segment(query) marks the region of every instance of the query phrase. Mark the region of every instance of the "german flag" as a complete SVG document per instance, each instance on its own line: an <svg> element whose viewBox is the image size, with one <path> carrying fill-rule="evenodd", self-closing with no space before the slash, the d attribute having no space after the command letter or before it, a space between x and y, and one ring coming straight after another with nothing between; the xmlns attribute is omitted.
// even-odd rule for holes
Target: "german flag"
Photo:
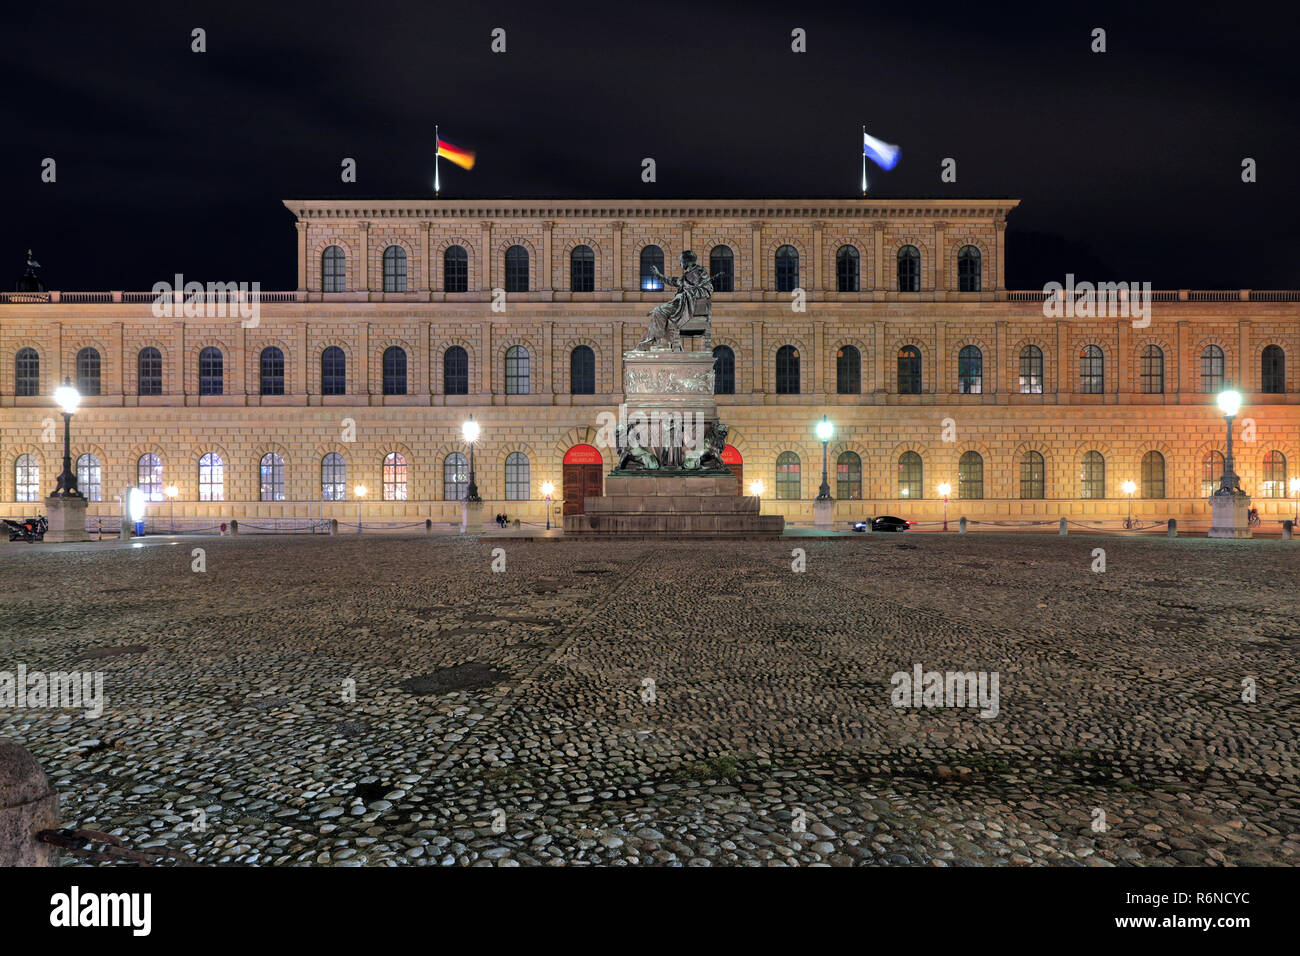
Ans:
<svg viewBox="0 0 1300 956"><path fill-rule="evenodd" d="M475 153L453 145L438 138L437 143L437 155L450 161L464 169L469 170L473 168L475 161Z"/></svg>

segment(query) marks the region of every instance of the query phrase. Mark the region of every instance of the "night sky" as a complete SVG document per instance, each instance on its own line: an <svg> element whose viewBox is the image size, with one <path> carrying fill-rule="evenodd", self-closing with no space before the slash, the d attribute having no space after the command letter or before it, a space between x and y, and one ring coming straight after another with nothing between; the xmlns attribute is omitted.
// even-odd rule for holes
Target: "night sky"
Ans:
<svg viewBox="0 0 1300 956"><path fill-rule="evenodd" d="M31 245L51 289L144 290L177 272L198 281L261 281L263 289L294 289L296 243L285 198L431 198L435 121L445 138L479 153L473 172L442 164L443 198L851 198L859 195L860 127L903 148L903 159L892 173L871 169L872 197L1020 198L1008 228L1008 285L1030 289L1074 271L1082 280L1151 281L1154 287L1300 289L1300 232L1297 228L1297 6L1236 3L1199 13L1192 5L1034 5L1023 9L995 3L592 3L292 2L227 0L219 3L9 3L1 17L4 145L0 153L0 283L11 289ZM1106 28L1108 53L1090 53L1091 30ZM344 156L358 162L357 184L339 181ZM958 182L940 182L940 160L958 161ZM207 53L189 52L194 27L207 29ZM789 51L794 27L807 30L808 53ZM490 53L490 32L507 30L507 53ZM642 184L640 162L656 158L658 182ZM1256 158L1259 182L1243 184L1240 163ZM57 160L57 184L41 183L41 161Z"/></svg>

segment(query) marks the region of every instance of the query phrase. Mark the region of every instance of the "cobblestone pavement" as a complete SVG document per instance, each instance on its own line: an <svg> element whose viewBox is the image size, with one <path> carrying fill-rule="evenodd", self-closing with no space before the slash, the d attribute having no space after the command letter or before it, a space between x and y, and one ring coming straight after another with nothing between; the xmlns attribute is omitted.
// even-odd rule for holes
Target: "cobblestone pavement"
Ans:
<svg viewBox="0 0 1300 956"><path fill-rule="evenodd" d="M296 537L187 540L177 547L0 550L0 670L100 670L109 704L99 720L71 711L0 708L0 732L33 749L61 794L65 822L118 834L134 847L172 846L208 863L375 865L1192 865L1295 864L1300 846L1300 784L1297 759L1300 544L1192 539L915 534L760 542L536 542L442 538ZM999 710L987 720L972 707L891 707L891 675L923 669L998 672ZM191 571L193 546L206 548L206 573ZM806 551L806 572L792 572L792 548ZM506 571L489 570L496 547L505 549ZM1243 680L1255 681L1257 701L1243 702ZM1105 548L1106 571L1094 572L1095 548Z"/></svg>

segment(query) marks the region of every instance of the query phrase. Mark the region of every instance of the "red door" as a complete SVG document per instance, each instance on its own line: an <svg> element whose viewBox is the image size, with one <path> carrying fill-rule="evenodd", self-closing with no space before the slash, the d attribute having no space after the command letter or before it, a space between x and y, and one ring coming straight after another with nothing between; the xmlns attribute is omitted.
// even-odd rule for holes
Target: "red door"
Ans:
<svg viewBox="0 0 1300 956"><path fill-rule="evenodd" d="M743 479L743 460L738 450L728 444L724 449L721 457L723 462L736 477L737 481L737 494L742 495L746 494Z"/></svg>
<svg viewBox="0 0 1300 956"><path fill-rule="evenodd" d="M584 514L584 501L586 497L600 497L603 493L603 459L598 450L591 445L576 445L566 453L563 464L563 515Z"/></svg>

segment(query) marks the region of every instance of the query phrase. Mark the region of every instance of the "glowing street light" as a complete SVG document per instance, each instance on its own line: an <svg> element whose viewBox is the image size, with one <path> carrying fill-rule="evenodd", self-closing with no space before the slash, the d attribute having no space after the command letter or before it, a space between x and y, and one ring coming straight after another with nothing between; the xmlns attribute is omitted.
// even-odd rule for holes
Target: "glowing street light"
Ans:
<svg viewBox="0 0 1300 956"><path fill-rule="evenodd" d="M1136 490L1136 484L1131 480L1127 480L1122 483L1121 488L1124 494L1128 496L1129 504L1129 508L1128 517L1125 523L1125 528L1131 528L1132 524L1132 497Z"/></svg>
<svg viewBox="0 0 1300 956"><path fill-rule="evenodd" d="M950 483L944 482L939 484L937 489L944 502L944 517L943 530L948 531L947 517L947 513L949 497L951 490Z"/></svg>
<svg viewBox="0 0 1300 956"><path fill-rule="evenodd" d="M761 497L764 489L763 483L760 479L756 479L751 482L749 487L751 494L756 497Z"/></svg>
<svg viewBox="0 0 1300 956"><path fill-rule="evenodd" d="M1289 482L1289 489L1293 498L1293 502L1296 506L1296 513L1292 523L1300 524L1300 477L1292 477Z"/></svg>
<svg viewBox="0 0 1300 956"><path fill-rule="evenodd" d="M816 429L817 438L823 443L823 464L821 486L816 500L829 502L833 500L830 492L827 475L827 453L828 443L834 432L833 426L824 414L822 421L817 424Z"/></svg>
<svg viewBox="0 0 1300 956"><path fill-rule="evenodd" d="M131 521L135 526L135 532L137 536L143 535L143 523L146 511L147 501L145 494L138 486L133 486L128 490L127 501L127 509Z"/></svg>
<svg viewBox="0 0 1300 956"><path fill-rule="evenodd" d="M1217 403L1226 420L1227 428L1227 443L1224 470L1220 480L1220 487L1214 492L1215 496L1227 496L1244 495L1234 468L1232 422L1240 409L1241 396L1236 390L1225 390L1217 395Z"/></svg>
<svg viewBox="0 0 1300 956"><path fill-rule="evenodd" d="M474 455L475 445L480 436L480 426L473 421L472 414L462 427L462 435L465 442L469 444L470 452L470 472L465 501L470 502L481 502L477 487L475 476Z"/></svg>
<svg viewBox="0 0 1300 956"><path fill-rule="evenodd" d="M358 530L358 534L362 533L362 500L367 493L367 487L363 484L357 484L354 488L354 495L357 500Z"/></svg>
<svg viewBox="0 0 1300 956"><path fill-rule="evenodd" d="M552 499L552 495L554 491L554 483L547 481L542 484L541 489L545 497L547 519L546 530L550 530L551 507Z"/></svg>
<svg viewBox="0 0 1300 956"><path fill-rule="evenodd" d="M62 472L57 481L56 488L50 497L55 498L83 498L77 487L77 478L72 466L70 451L70 420L77 410L81 396L78 391L72 384L70 378L65 378L64 384L55 390L53 397L60 408L65 422L63 468Z"/></svg>
<svg viewBox="0 0 1300 956"><path fill-rule="evenodd" d="M169 522L170 530L174 533L175 529L174 520L174 500L179 492L177 486L173 485L169 485L164 489L164 493L169 501Z"/></svg>

